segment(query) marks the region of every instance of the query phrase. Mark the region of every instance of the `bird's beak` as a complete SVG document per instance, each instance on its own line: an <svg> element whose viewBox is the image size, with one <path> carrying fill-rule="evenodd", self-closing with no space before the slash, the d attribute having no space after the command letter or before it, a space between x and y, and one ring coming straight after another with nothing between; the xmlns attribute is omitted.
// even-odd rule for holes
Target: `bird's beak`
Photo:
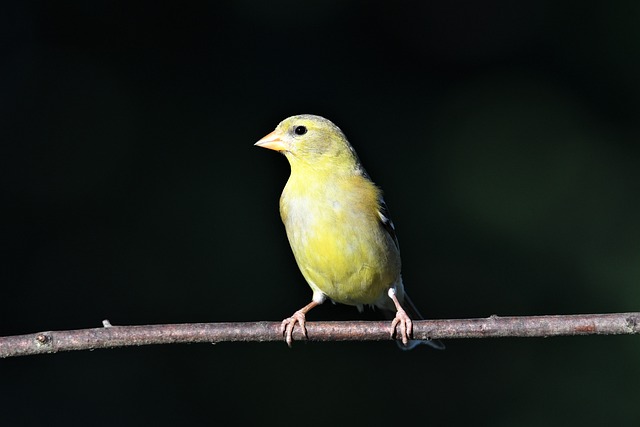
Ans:
<svg viewBox="0 0 640 427"><path fill-rule="evenodd" d="M270 149L277 151L285 151L286 147L284 141L280 138L281 134L277 129L264 137L254 144L254 145L265 148Z"/></svg>

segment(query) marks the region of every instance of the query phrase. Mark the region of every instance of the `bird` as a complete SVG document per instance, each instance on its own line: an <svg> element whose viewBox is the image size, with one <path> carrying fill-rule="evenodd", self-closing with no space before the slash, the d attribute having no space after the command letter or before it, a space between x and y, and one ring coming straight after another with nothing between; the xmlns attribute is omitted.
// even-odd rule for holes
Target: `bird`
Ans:
<svg viewBox="0 0 640 427"><path fill-rule="evenodd" d="M439 340L412 340L413 326L412 319L423 319L405 292L401 274L401 261L397 235L381 191L371 179L363 167L354 149L338 126L324 117L308 114L290 116L280 122L273 131L259 140L254 145L279 152L286 157L290 165L290 175L281 195L279 205L281 216L291 248L300 271L312 290L312 301L281 322L281 332L287 344L292 347L294 325L299 324L304 337L308 338L306 327L306 315L310 310L326 301L354 306L362 313L364 306L373 306L384 312L391 319L390 336L394 339L398 328L401 349L411 349L422 342L438 349L445 348Z"/></svg>

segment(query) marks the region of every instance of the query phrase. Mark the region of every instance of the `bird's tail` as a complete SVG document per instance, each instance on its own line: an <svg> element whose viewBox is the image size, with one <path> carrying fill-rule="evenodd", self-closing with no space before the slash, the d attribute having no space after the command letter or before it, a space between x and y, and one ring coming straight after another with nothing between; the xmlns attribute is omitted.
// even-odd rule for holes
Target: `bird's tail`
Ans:
<svg viewBox="0 0 640 427"><path fill-rule="evenodd" d="M428 339L426 340L410 340L406 347L401 341L397 341L399 348L403 350L410 350L419 345L424 344L438 350L445 350L445 345L439 340L434 340ZM406 293L404 293L404 298L402 302L402 306L412 320L423 320L425 319L418 310ZM395 312L390 312L387 310L383 310L386 316L392 320L395 316Z"/></svg>

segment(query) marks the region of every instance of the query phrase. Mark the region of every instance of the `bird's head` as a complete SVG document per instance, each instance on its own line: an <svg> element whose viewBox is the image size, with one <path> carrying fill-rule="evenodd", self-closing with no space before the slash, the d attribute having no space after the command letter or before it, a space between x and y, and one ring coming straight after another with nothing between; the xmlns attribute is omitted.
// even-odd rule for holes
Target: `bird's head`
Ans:
<svg viewBox="0 0 640 427"><path fill-rule="evenodd" d="M333 168L337 167L359 167L359 162L355 152L340 129L330 121L322 117L313 115L296 115L282 121L275 130L258 141L255 145L261 147L271 149L283 153L288 159L292 166L299 164L303 164L314 167L328 166Z"/></svg>

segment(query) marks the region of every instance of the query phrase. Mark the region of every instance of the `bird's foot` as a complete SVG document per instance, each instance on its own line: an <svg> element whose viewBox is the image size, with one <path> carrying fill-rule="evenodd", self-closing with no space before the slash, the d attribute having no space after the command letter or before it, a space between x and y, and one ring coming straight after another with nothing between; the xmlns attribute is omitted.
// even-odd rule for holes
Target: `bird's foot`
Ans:
<svg viewBox="0 0 640 427"><path fill-rule="evenodd" d="M324 299L323 295L322 295L316 299L312 301L304 307L294 313L291 317L287 318L282 321L280 330L283 335L288 346L291 347L293 339L292 336L296 322L300 325L301 331L304 337L308 338L306 327L306 313L317 305L321 304Z"/></svg>
<svg viewBox="0 0 640 427"><path fill-rule="evenodd" d="M412 321L405 311L401 307L397 312L395 317L392 322L390 336L395 339L396 333L396 327L398 327L400 336L402 340L403 345L407 346L412 335L413 331L413 325Z"/></svg>
<svg viewBox="0 0 640 427"><path fill-rule="evenodd" d="M412 336L413 330L413 322L402 307L396 295L396 291L395 287L391 287L388 291L388 295L392 300L396 308L396 314L391 326L391 338L395 338L396 334L396 327L399 326L399 330L403 345L406 346L409 344L409 340Z"/></svg>
<svg viewBox="0 0 640 427"><path fill-rule="evenodd" d="M305 312L302 310L298 310L290 317L283 320L281 324L281 333L284 335L286 343L291 348L293 339L292 336L295 325L297 323L299 324L303 335L306 338L308 338L305 324L306 320Z"/></svg>

